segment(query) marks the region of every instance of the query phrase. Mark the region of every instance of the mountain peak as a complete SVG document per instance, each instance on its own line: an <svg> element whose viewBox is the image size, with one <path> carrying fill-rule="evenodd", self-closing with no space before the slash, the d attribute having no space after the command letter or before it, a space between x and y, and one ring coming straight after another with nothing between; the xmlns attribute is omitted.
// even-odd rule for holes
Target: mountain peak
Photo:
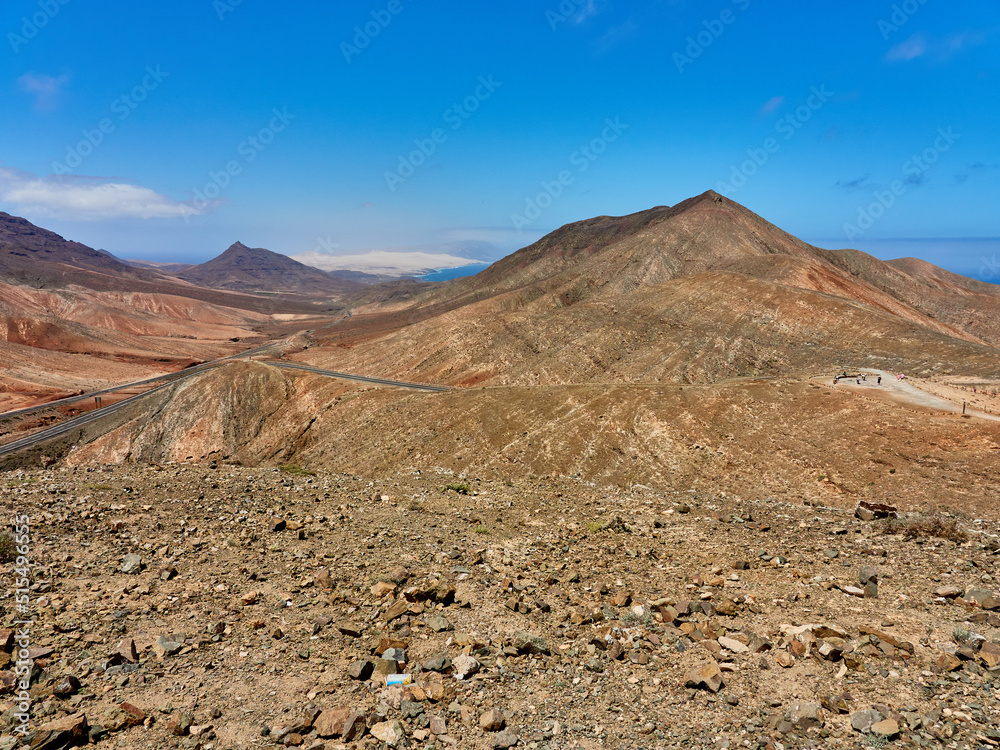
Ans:
<svg viewBox="0 0 1000 750"><path fill-rule="evenodd" d="M726 198L712 189L709 189L695 198L695 200L711 200L712 202L721 203L728 202L732 203L734 202Z"/></svg>
<svg viewBox="0 0 1000 750"><path fill-rule="evenodd" d="M285 255L262 248L251 248L238 240L221 254L202 264L184 270L177 275L190 282L211 288L238 291L276 291L317 294L333 294L356 288L356 284L333 277L320 270L307 266Z"/></svg>
<svg viewBox="0 0 1000 750"><path fill-rule="evenodd" d="M612 294L642 286L661 284L671 279L703 272L754 268L753 273L769 273L768 268L782 262L774 256L820 262L813 248L770 223L747 208L711 189L672 206L659 206L625 216L602 216L566 225L504 259L461 285L470 290L479 287L476 293L488 295L537 284L540 289L568 289L566 299L579 300L605 290Z"/></svg>

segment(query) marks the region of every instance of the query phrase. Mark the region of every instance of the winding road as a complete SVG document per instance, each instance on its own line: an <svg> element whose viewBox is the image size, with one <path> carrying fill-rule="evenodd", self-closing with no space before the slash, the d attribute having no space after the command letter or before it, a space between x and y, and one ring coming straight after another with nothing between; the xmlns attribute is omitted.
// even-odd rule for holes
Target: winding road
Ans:
<svg viewBox="0 0 1000 750"><path fill-rule="evenodd" d="M71 432L97 421L173 384L231 361L261 354L281 343L277 342L192 367L182 371L105 389L36 406L0 414L0 420L27 415L56 407L88 400L101 395L158 383L153 388L110 405L67 420L0 447L0 457L8 455ZM844 379L835 387L885 397L908 404L951 413L962 413L961 405L921 390L905 380L897 380L894 374L876 370L865 370L869 377L876 378L881 374L883 383L879 385L873 380L858 385L855 380ZM272 366L355 382L429 392L445 392L453 389L449 387L365 376L319 368L299 363L272 361L265 363ZM999 416L975 410L967 410L968 415L1000 422Z"/></svg>
<svg viewBox="0 0 1000 750"><path fill-rule="evenodd" d="M434 392L440 392L452 390L449 386L439 386L363 376L317 368L302 364L283 362L268 363L284 369L291 369L304 371L329 377L348 380L358 382L397 387L415 390Z"/></svg>
<svg viewBox="0 0 1000 750"><path fill-rule="evenodd" d="M40 443L69 433L101 419L154 393L170 386L175 380L159 385L152 389L110 405L64 421L50 427L41 430L19 440L0 446L0 457L31 447Z"/></svg>
<svg viewBox="0 0 1000 750"><path fill-rule="evenodd" d="M0 420L24 416L44 411L56 407L75 404L108 394L132 388L159 383L168 383L183 379L218 366L228 361L257 355L263 353L277 345L275 342L266 345L208 362L193 366L183 370L143 380L115 386L100 390L44 403L34 406L6 412L0 414Z"/></svg>
<svg viewBox="0 0 1000 750"><path fill-rule="evenodd" d="M219 366L227 362L261 354L282 343L276 342L267 345L165 375L121 385L81 395L0 414L0 420L28 415L56 407L86 401L102 395L158 383L153 388L118 402L63 421L15 441L0 446L0 458L46 441L65 435L112 414L134 403L175 383ZM274 361L264 363L284 369L302 371L324 376L357 382L429 392L451 391L449 387L370 377L312 367L304 364Z"/></svg>

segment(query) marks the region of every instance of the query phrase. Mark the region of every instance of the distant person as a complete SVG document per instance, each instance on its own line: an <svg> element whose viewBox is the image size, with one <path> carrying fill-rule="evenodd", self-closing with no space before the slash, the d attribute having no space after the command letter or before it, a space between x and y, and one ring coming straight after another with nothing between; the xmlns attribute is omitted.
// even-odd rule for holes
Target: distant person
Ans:
<svg viewBox="0 0 1000 750"><path fill-rule="evenodd" d="M858 379L857 380L857 384L860 385L861 385L862 381L860 378Z"/></svg>
<svg viewBox="0 0 1000 750"><path fill-rule="evenodd" d="M881 385L882 378L880 375L877 380L877 384L880 385Z"/></svg>

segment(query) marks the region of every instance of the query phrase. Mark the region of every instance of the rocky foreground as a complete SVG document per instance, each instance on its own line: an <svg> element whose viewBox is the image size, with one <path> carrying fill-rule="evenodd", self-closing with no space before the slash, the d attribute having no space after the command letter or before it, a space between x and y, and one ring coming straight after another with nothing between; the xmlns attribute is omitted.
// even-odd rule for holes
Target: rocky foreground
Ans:
<svg viewBox="0 0 1000 750"><path fill-rule="evenodd" d="M437 472L417 472L389 480L212 465L16 471L0 475L3 515L30 517L31 723L22 728L15 681L16 562L3 562L0 642L1 747L63 748L90 742L109 748L449 748L685 748L1000 747L1000 595L997 590L998 519L942 514L914 516L884 508L822 508L773 500L599 487L569 477L486 483Z"/></svg>

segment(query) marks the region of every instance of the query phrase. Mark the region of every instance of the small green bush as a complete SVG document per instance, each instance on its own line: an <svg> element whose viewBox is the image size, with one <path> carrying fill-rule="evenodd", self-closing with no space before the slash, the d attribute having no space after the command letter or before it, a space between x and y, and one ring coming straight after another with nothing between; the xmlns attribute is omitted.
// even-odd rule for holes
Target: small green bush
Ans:
<svg viewBox="0 0 1000 750"><path fill-rule="evenodd" d="M309 470L295 464L282 464L279 468L282 473L290 474L296 476L316 476L316 472Z"/></svg>
<svg viewBox="0 0 1000 750"><path fill-rule="evenodd" d="M459 482L454 482L446 485L444 490L451 490L464 495L470 495L470 488L467 483Z"/></svg>

